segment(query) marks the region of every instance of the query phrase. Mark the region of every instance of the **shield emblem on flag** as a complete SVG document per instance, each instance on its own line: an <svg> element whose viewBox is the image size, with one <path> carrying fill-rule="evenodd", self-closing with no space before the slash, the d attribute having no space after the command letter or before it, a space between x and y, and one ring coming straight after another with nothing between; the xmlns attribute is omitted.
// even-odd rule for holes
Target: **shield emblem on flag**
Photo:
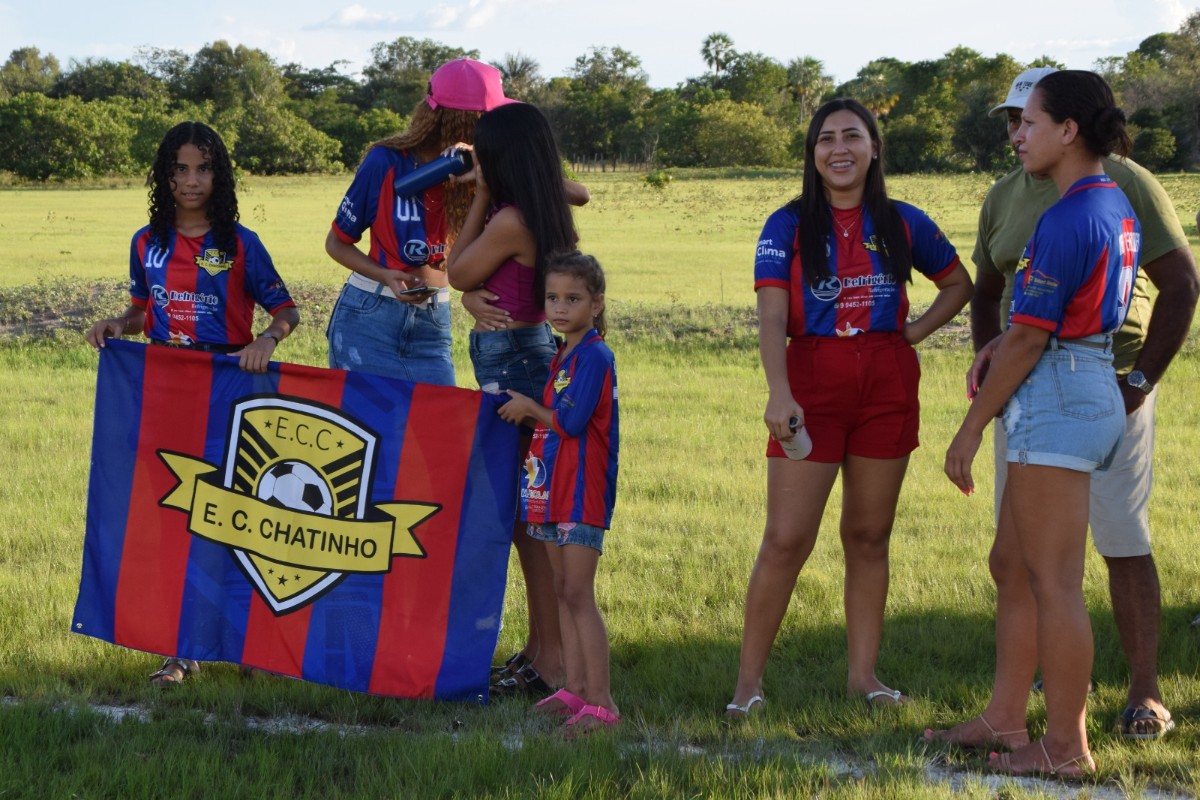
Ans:
<svg viewBox="0 0 1200 800"><path fill-rule="evenodd" d="M366 517L377 436L333 408L273 396L246 400L234 405L223 486L240 494L249 495L274 506L306 514L316 514L345 519L361 519ZM260 594L278 615L303 606L335 586L344 577L344 573L279 561L236 547L233 552ZM280 536L279 524L273 523L270 532L277 540ZM297 537L289 525L287 537Z"/></svg>

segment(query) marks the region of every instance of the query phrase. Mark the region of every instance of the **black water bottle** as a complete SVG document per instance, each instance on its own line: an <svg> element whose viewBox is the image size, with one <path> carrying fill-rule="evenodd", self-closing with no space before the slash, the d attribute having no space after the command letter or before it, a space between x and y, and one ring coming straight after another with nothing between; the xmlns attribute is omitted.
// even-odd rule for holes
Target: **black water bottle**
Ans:
<svg viewBox="0 0 1200 800"><path fill-rule="evenodd" d="M442 156L421 166L409 173L397 179L394 183L394 191L397 196L408 197L415 196L425 189L442 182L452 175L461 175L471 169L473 163L470 151L464 150L455 150L451 154Z"/></svg>

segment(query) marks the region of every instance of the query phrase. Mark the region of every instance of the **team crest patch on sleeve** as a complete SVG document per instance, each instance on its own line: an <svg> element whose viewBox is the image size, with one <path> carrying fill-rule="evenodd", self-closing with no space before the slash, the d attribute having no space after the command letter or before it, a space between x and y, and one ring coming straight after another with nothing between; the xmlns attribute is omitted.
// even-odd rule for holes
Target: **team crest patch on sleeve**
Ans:
<svg viewBox="0 0 1200 800"><path fill-rule="evenodd" d="M198 267L204 270L211 276L215 276L222 272L227 271L232 268L233 262L227 256L226 252L215 248L208 248L195 258L195 262Z"/></svg>
<svg viewBox="0 0 1200 800"><path fill-rule="evenodd" d="M234 405L224 465L216 465L188 455L161 450L157 452L179 483L158 503L188 513L188 529L191 534L229 547L258 594L279 616L300 609L334 589L350 573L389 573L393 556L425 558L425 552L412 530L441 510L439 504L393 501L372 503L369 496L376 455L377 435L342 412L313 402L272 396L251 397Z"/></svg>
<svg viewBox="0 0 1200 800"><path fill-rule="evenodd" d="M555 376L553 385L556 393L560 393L568 387L571 382L571 378L565 369L561 369Z"/></svg>

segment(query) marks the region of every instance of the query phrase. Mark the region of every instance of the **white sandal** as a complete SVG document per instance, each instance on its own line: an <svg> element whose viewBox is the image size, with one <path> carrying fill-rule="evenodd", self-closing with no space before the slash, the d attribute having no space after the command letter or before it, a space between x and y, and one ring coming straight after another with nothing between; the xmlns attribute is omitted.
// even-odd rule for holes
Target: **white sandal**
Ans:
<svg viewBox="0 0 1200 800"><path fill-rule="evenodd" d="M756 705L765 705L765 699L760 695L755 695L749 699L745 705L740 705L732 702L727 705L725 711L726 717L733 718L737 718L749 716Z"/></svg>
<svg viewBox="0 0 1200 800"><path fill-rule="evenodd" d="M908 697L904 696L900 690L878 690L867 693L863 697L868 706L875 707L882 706L893 707L907 704L910 700ZM884 704L876 703L875 701L886 697L890 702Z"/></svg>

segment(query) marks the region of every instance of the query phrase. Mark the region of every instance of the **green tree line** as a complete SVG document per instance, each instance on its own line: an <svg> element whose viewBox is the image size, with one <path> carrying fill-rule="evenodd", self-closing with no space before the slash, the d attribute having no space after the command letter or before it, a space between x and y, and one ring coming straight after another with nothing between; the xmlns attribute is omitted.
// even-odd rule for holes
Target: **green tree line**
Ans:
<svg viewBox="0 0 1200 800"><path fill-rule="evenodd" d="M544 78L536 61L517 52L494 64L504 75L507 95L538 105L549 115L568 160L609 168L625 162L659 167L788 166L801 158L807 121L822 102L836 95L857 98L877 115L887 140L888 167L892 172L1002 170L1013 166L1002 123L986 117L1017 73L1030 66L1063 66L1048 56L1026 65L1003 53L990 57L961 46L932 61L907 62L888 57L871 60L850 80L837 86L817 58L799 57L784 63L760 53L739 51L730 36L716 31L700 44L707 71L670 89L651 89L638 56L620 47L591 47L561 76ZM216 41L193 53L147 47L130 60L73 59L64 70L56 58L30 46L13 51L0 70L0 169L32 181L144 173L164 130L181 119L203 119L223 134L239 168L255 174L295 174L353 169L369 143L405 127L410 109L425 93L431 71L448 59L480 55L430 40L402 37L375 45L361 75L350 75L344 60L320 69L278 63L261 50ZM1101 60L1094 66L1112 85L1132 124L1136 159L1152 169L1190 169L1200 165L1200 14L1197 10L1174 32L1154 34L1126 55Z"/></svg>

